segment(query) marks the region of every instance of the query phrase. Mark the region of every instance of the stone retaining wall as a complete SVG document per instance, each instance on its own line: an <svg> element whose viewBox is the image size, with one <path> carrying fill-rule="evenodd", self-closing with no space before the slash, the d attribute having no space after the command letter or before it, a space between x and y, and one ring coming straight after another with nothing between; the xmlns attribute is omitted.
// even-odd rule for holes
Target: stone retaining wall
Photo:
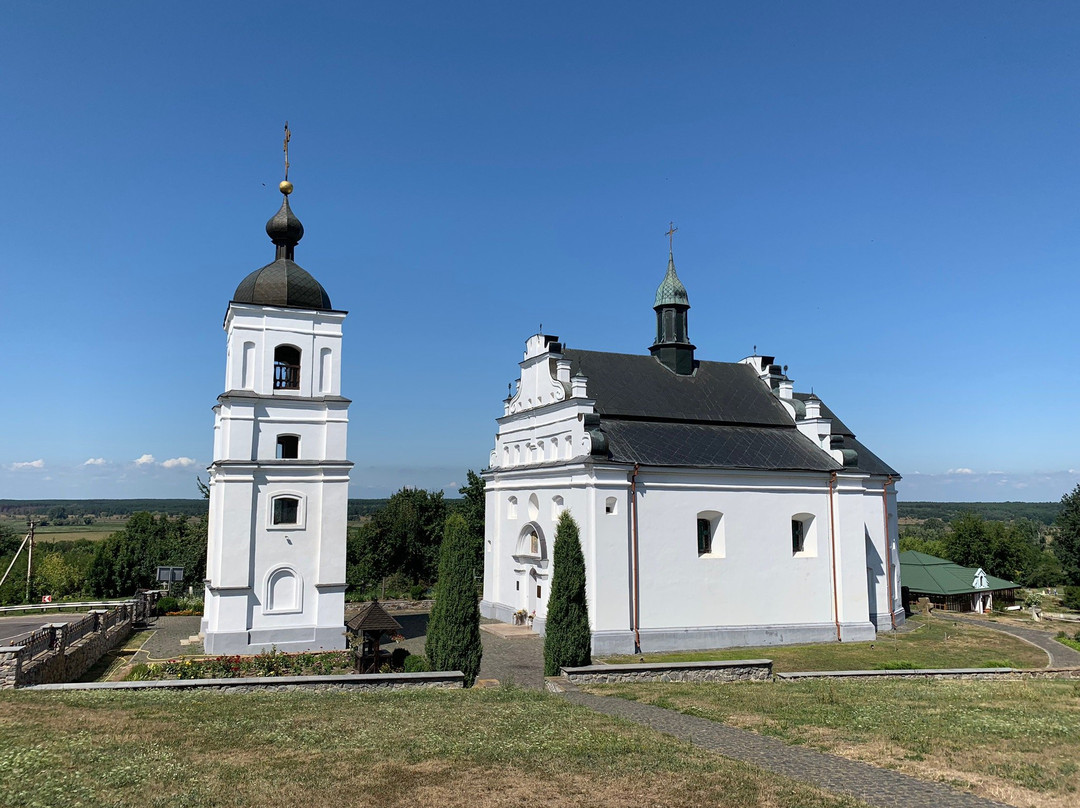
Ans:
<svg viewBox="0 0 1080 808"><path fill-rule="evenodd" d="M777 673L776 678L781 681L796 681L815 678L854 679L868 680L882 678L925 679L929 678L942 679L1015 679L1038 678L1080 678L1080 668L1030 669L995 668L976 668L972 669L918 669L829 671Z"/></svg>
<svg viewBox="0 0 1080 808"><path fill-rule="evenodd" d="M226 679L156 680L158 681L46 684L30 688L34 690L66 691L75 690L154 690L187 691L194 690L224 692L273 692L297 690L336 690L379 691L413 689L459 689L464 687L464 674L458 671L391 674L362 674L266 677L247 677Z"/></svg>
<svg viewBox="0 0 1080 808"><path fill-rule="evenodd" d="M36 637L47 634L43 652L38 649L39 642L0 648L0 689L4 689L70 681L79 677L89 669L106 653L125 641L132 634L133 621L144 618L145 606L132 602L109 610L92 610L84 619L77 622L49 624L29 636Z"/></svg>
<svg viewBox="0 0 1080 808"><path fill-rule="evenodd" d="M641 663L610 665L595 665L580 667L562 668L562 675L574 684L640 682L719 682L742 681L766 681L772 678L772 660L760 659L754 660L715 661L680 663Z"/></svg>

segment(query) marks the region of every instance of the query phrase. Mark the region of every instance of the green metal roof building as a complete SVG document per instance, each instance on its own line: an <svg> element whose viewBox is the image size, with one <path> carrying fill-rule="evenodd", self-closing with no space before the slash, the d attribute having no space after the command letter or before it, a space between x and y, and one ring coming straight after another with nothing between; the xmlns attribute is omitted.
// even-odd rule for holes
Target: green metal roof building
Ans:
<svg viewBox="0 0 1080 808"><path fill-rule="evenodd" d="M980 568L963 567L952 562L916 551L906 551L899 554L902 591L904 595L906 609L908 603L922 597L927 597L935 608L952 611L971 611L982 613L990 611L993 605L993 593L998 592L1001 599L1012 602L1013 591L1021 586L1011 581L989 575Z"/></svg>

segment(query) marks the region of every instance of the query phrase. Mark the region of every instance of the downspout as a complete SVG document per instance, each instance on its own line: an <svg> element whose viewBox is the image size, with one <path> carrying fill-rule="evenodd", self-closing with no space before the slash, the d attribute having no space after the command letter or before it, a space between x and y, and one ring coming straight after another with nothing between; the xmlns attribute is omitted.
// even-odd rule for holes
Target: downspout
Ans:
<svg viewBox="0 0 1080 808"><path fill-rule="evenodd" d="M834 619L836 630L836 637L838 642L842 642L838 608L837 583L836 556L835 523L833 499L837 480L837 474L834 470L830 475L829 486L830 539L831 549L832 589L834 613Z"/></svg>
<svg viewBox="0 0 1080 808"><path fill-rule="evenodd" d="M632 556L631 560L632 574L632 591L633 609L632 613L634 637L635 654L641 654L639 630L640 617L639 598L638 536L638 510L636 494L636 480L639 470L639 464L635 463L631 479L632 532Z"/></svg>
<svg viewBox="0 0 1080 808"><path fill-rule="evenodd" d="M893 577L891 563L891 547L888 520L887 491L888 487L893 481L893 477L890 473L883 485L882 495L883 501L883 510L884 532L886 555L886 570L888 578L887 587L889 602L890 619L893 631L896 627L894 608Z"/></svg>

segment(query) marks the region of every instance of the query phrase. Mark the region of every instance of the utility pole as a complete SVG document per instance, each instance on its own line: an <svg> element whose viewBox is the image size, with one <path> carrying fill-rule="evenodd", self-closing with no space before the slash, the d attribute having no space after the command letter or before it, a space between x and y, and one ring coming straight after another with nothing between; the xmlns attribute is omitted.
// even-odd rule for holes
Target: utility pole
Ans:
<svg viewBox="0 0 1080 808"><path fill-rule="evenodd" d="M27 570L26 593L26 602L29 603L29 597L31 577L32 555L33 544L36 522L28 520L28 525L29 529L3 576L0 580L0 586L3 585L15 564L24 547L29 545L28 566Z"/></svg>
<svg viewBox="0 0 1080 808"><path fill-rule="evenodd" d="M36 522L28 520L29 528L28 537L28 560L26 582L26 590L25 601L28 605L30 601L31 576L35 529L36 527Z"/></svg>

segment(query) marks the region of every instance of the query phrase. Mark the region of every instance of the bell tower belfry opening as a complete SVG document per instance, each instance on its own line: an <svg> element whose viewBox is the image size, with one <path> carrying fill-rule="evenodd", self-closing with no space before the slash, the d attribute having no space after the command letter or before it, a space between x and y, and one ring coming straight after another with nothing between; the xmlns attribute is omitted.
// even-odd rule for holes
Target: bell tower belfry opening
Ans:
<svg viewBox="0 0 1080 808"><path fill-rule="evenodd" d="M344 614L346 526L349 471L353 465L345 458L349 400L341 395L341 346L344 311L333 309L324 287L293 260L295 248L305 230L288 203L294 186L286 180L279 185L284 200L265 228L275 246L275 260L247 276L236 289L225 316L227 352L225 388L215 407L214 453L209 476L210 500L205 607L202 625L205 649L208 654L246 654L273 647L285 651L345 649Z"/></svg>

